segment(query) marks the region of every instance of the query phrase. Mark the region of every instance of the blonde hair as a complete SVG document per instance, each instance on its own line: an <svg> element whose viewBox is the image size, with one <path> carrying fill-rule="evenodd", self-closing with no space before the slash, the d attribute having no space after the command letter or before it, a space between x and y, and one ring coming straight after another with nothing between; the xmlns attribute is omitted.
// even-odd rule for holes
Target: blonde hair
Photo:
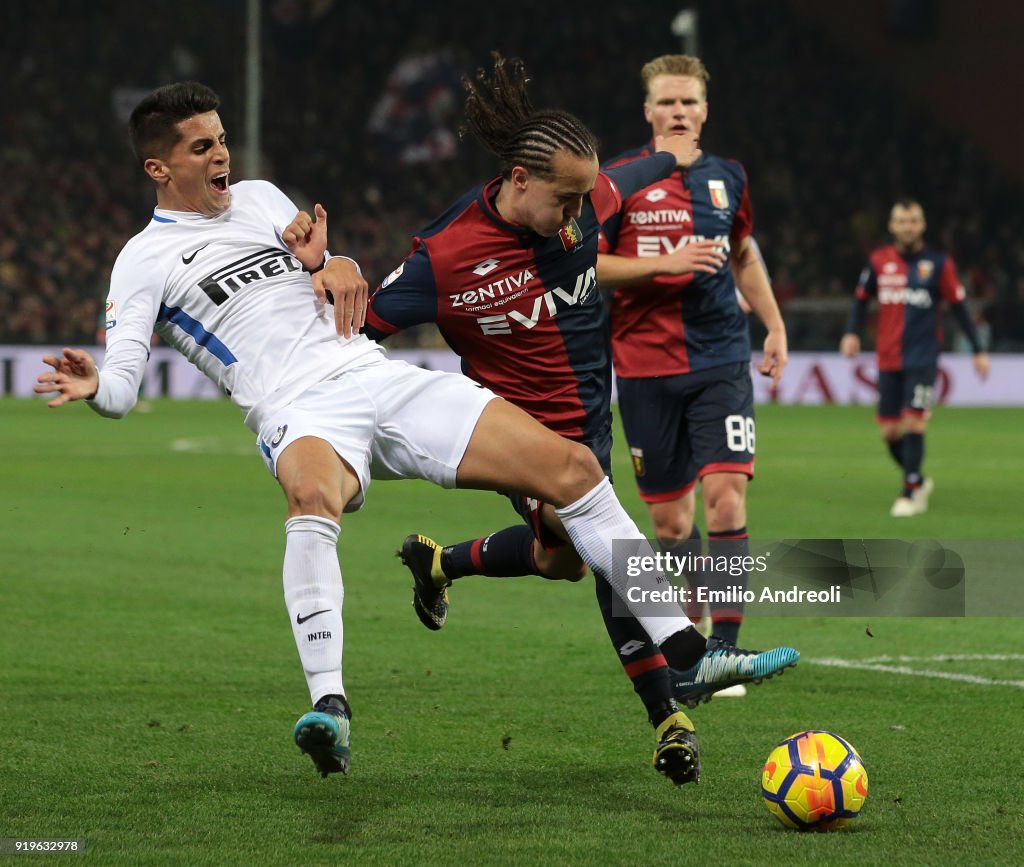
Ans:
<svg viewBox="0 0 1024 867"><path fill-rule="evenodd" d="M645 90L645 97L650 95L650 89L651 81L658 75L689 76L701 81L704 98L707 99L707 86L711 76L700 59L689 55L662 55L648 62L642 67L641 76Z"/></svg>

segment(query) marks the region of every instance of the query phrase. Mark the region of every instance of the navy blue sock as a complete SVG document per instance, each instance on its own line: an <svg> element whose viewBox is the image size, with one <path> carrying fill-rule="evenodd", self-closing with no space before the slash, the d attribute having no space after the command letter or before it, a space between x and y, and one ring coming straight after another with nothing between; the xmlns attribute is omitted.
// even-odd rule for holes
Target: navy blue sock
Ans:
<svg viewBox="0 0 1024 867"><path fill-rule="evenodd" d="M607 581L595 575L595 590L599 606L609 638L625 671L631 680L635 691L645 706L651 724L656 727L678 709L673 696L670 673L664 656L635 618L627 613L619 616L613 614L614 591Z"/></svg>
<svg viewBox="0 0 1024 867"><path fill-rule="evenodd" d="M748 570L739 570L732 567L741 558L749 557L749 539L746 526L733 530L708 533L710 556L714 558L716 568L709 579L710 588L723 594L730 593L740 597L735 601L722 601L722 597L710 604L714 636L736 644L743 617L743 604L740 592L746 590L748 579ZM725 569L717 568L722 557L729 566Z"/></svg>
<svg viewBox="0 0 1024 867"><path fill-rule="evenodd" d="M922 469L924 454L924 433L906 433L903 438L904 442L903 448L904 494L907 495L920 486L923 480Z"/></svg>
<svg viewBox="0 0 1024 867"><path fill-rule="evenodd" d="M891 455L896 464L902 469L903 467L903 436L894 440L887 440L885 441Z"/></svg>
<svg viewBox="0 0 1024 867"><path fill-rule="evenodd" d="M481 575L493 577L515 577L538 574L532 553L532 546L535 538L532 529L526 525L515 525L491 534L485 537L467 541L444 547L441 554L441 566L446 576L451 580L468 575Z"/></svg>

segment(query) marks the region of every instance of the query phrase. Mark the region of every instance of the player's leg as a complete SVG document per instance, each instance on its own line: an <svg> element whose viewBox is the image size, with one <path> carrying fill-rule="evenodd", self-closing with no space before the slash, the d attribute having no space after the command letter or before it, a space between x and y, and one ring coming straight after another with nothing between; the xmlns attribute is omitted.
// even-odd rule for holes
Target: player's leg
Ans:
<svg viewBox="0 0 1024 867"><path fill-rule="evenodd" d="M701 554L701 535L694 519L696 496L696 471L692 464L686 428L687 389L685 376L640 379L618 378L620 415L630 452L636 484L641 498L648 508L656 538L662 551L681 561L691 562L691 557ZM685 573L689 591L686 610L689 618L696 623L702 619L703 606L698 600L701 578L700 570L688 569Z"/></svg>
<svg viewBox="0 0 1024 867"><path fill-rule="evenodd" d="M751 669L748 661L722 651L707 654L707 644L671 597L663 572L641 568L641 557L630 561L635 568L614 568L613 540L620 541L619 556L652 555L645 539L619 503L592 452L586 447L555 434L521 410L468 383L465 378L390 362L361 371L358 379L374 409L376 432L371 449L374 478L424 478L446 487L462 486L518 493L551 503L579 553L597 576L612 583L617 594L674 669L689 669L701 663L694 675L705 686L716 683L725 686ZM444 427L424 421L440 417L446 420Z"/></svg>
<svg viewBox="0 0 1024 867"><path fill-rule="evenodd" d="M515 492L551 503L581 556L597 575L609 581L662 651L678 659L699 658L703 651L702 640L676 603L666 602L653 606L640 600L662 595L665 584L664 577L644 573L633 580L639 591L631 595L626 577L613 569L612 540L627 540L639 544L645 542L642 534L620 505L594 454L586 447L555 434L517 408L504 401L493 401L483 410L458 469L458 486Z"/></svg>
<svg viewBox="0 0 1024 867"><path fill-rule="evenodd" d="M337 393L337 386L324 384L331 394L307 393L269 419L260 431L260 446L268 467L278 480L287 500L286 541L283 562L283 587L286 609L314 709L295 724L293 735L298 746L310 756L322 776L338 771L347 773L350 759L350 708L346 697L342 673L344 588L337 549L342 511L361 498L368 470L364 456L360 473L356 469L371 432L372 416L362 406L346 416L345 402Z"/></svg>
<svg viewBox="0 0 1024 867"><path fill-rule="evenodd" d="M688 375L688 386L692 392L687 403L687 427L693 464L698 467L708 533L708 562L704 577L711 596L712 637L708 646L745 660L750 667L730 685L736 686L770 677L797 663L799 655L794 649L784 647L765 652L742 650L736 647L744 612L742 602L733 601L747 588L748 573L733 566L749 557L749 543L745 499L747 484L753 473L756 434L752 388L748 365L735 364ZM723 691L702 689L699 684L693 687L677 684L676 696L685 701L699 701ZM699 672L690 672L683 676L699 681ZM726 570L714 568L721 563L730 564Z"/></svg>
<svg viewBox="0 0 1024 867"><path fill-rule="evenodd" d="M657 540L662 551L674 557L677 561L689 564L684 573L689 592L685 608L687 615L698 627L702 634L709 635L711 626L705 602L707 585L699 558L702 553L702 537L700 529L695 520L696 500L696 479L683 496L667 501L647 502L648 509Z"/></svg>
<svg viewBox="0 0 1024 867"><path fill-rule="evenodd" d="M724 471L710 473L702 477L701 482L707 527L708 553L716 563L720 557L732 558L749 556L749 536L746 526L745 495L748 479L744 473ZM715 600L711 605L712 634L733 644L737 643L743 616L743 602L732 603ZM717 577L707 582L709 586L725 595L730 585L746 589L749 575L745 572L739 576L718 572L710 572Z"/></svg>
<svg viewBox="0 0 1024 867"><path fill-rule="evenodd" d="M649 721L657 733L653 764L657 771L679 785L699 780L700 766L693 725L676 704L672 691L672 673L661 651L615 593L608 582L595 577L595 593L606 631L620 663L644 706ZM575 550L555 511L546 503L539 508L542 523L536 544L535 555L540 574L583 577L587 568ZM561 547L554 543L563 540Z"/></svg>
<svg viewBox="0 0 1024 867"><path fill-rule="evenodd" d="M883 440L886 444L893 459L905 476L904 465L907 449L907 442L903 423L904 385L905 378L902 371L878 371L878 387L879 397L876 418ZM907 517L916 513L916 508L904 483L898 496L891 506L890 515L894 517Z"/></svg>
<svg viewBox="0 0 1024 867"><path fill-rule="evenodd" d="M904 429L903 467L904 473L904 487L901 495L912 500L915 515L922 513L928 509L928 500L932 487L931 480L926 478L923 471L926 432L934 400L934 384L937 371L935 366L904 370L904 383L902 421Z"/></svg>
<svg viewBox="0 0 1024 867"><path fill-rule="evenodd" d="M406 537L398 553L401 560L413 577L413 608L422 623L431 630L440 630L446 623L450 602L447 591L455 580L474 575L490 577L515 577L537 575L553 580L580 581L588 569L572 546L543 526L541 518L541 504L535 500L513 495L509 498L529 523L512 526L483 537L445 546L422 534L412 534Z"/></svg>

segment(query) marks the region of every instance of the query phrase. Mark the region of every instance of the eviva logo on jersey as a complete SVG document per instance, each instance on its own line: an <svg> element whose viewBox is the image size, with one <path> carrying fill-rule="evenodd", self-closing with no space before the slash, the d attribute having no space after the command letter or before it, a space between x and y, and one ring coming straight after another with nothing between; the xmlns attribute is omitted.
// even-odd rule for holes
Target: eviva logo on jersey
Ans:
<svg viewBox="0 0 1024 867"><path fill-rule="evenodd" d="M919 308L931 308L933 304L933 299L929 290L923 288L895 287L879 286L878 299L880 304L901 304Z"/></svg>
<svg viewBox="0 0 1024 867"><path fill-rule="evenodd" d="M674 241L669 237L662 235L637 235L637 257L652 257L676 252L691 242L702 241L706 239L703 235L684 235L679 237L678 241ZM730 244L728 235L716 235L712 240L719 244L722 252L726 254L730 253Z"/></svg>
<svg viewBox="0 0 1024 867"><path fill-rule="evenodd" d="M513 321L528 329L532 329L540 322L545 312L552 318L556 317L561 309L584 302L596 285L596 267L591 267L576 277L574 289L571 293L559 287L547 291L533 300L532 309L528 312L513 310L501 314L477 317L477 323L485 335L511 334ZM560 308L557 300L563 302Z"/></svg>

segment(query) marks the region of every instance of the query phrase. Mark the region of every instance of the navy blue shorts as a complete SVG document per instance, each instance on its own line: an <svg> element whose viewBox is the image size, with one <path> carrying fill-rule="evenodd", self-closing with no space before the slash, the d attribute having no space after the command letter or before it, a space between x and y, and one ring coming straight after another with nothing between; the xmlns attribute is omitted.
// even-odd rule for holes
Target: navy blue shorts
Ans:
<svg viewBox="0 0 1024 867"><path fill-rule="evenodd" d="M934 403L937 364L921 367L909 368L899 371L880 371L878 375L878 384L879 398L877 417L879 421L894 421L900 419L903 414L929 415Z"/></svg>
<svg viewBox="0 0 1024 867"><path fill-rule="evenodd" d="M543 502L516 494L508 494L507 496L513 507L532 529L535 536L546 550L554 550L569 544L545 525L541 518L541 509ZM611 461L612 433L610 422L606 429L591 439L578 441L588 446L597 458L606 476L611 480Z"/></svg>
<svg viewBox="0 0 1024 867"><path fill-rule="evenodd" d="M754 401L749 362L739 362L681 375L640 379L618 378L619 406L641 498L648 503L672 501L688 493L700 478L712 472L738 472L753 478L755 443Z"/></svg>

